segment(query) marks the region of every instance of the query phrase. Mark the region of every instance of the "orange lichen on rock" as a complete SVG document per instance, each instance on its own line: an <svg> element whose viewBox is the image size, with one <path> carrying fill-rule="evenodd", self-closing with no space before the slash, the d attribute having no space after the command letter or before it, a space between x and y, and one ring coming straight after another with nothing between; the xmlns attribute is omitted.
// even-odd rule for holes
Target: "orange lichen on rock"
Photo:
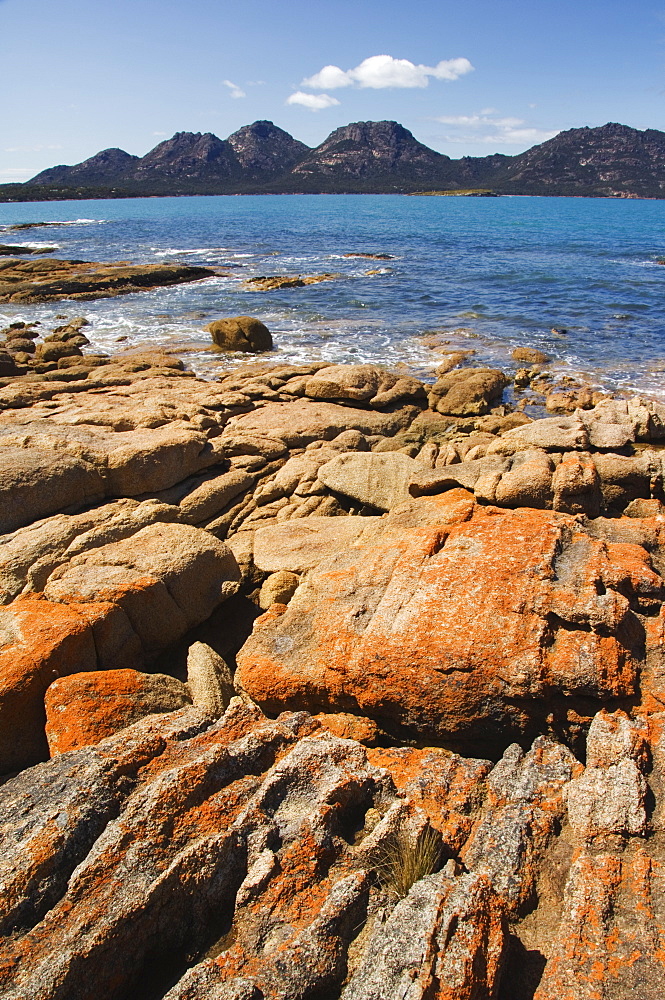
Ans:
<svg viewBox="0 0 665 1000"><path fill-rule="evenodd" d="M313 711L350 711L373 718L388 732L477 748L504 743L507 734L529 733L551 697L611 699L635 694L640 660L637 612L641 601L660 593L662 582L650 568L648 556L585 535L573 516L526 509L511 511L477 508L471 518L459 502L469 494L456 490L448 493L448 517L441 501L438 524L433 522L431 506L423 503L425 526L417 527L418 500L410 504L407 524L399 510L385 518L366 542L336 553L309 572L283 614L262 617L239 655L238 683L267 711L303 707Z"/></svg>
<svg viewBox="0 0 665 1000"><path fill-rule="evenodd" d="M223 599L236 591L239 569L230 550L207 532L187 525L158 523L145 526L130 537L79 554L53 572L46 584L44 595L23 595L0 610L0 775L35 763L47 755L43 697L48 686L60 676L109 668L139 669L170 644L210 615Z"/></svg>
<svg viewBox="0 0 665 1000"><path fill-rule="evenodd" d="M188 690L181 682L165 674L147 674L128 669L106 670L74 674L54 681L47 690L45 698L46 720L46 734L51 754L61 753L80 746L94 744L150 714L174 711L192 702Z"/></svg>
<svg viewBox="0 0 665 1000"><path fill-rule="evenodd" d="M348 713L320 713L314 717L319 724L340 738L355 740L369 747L375 746L381 737L381 730L373 720Z"/></svg>
<svg viewBox="0 0 665 1000"><path fill-rule="evenodd" d="M485 779L491 767L490 761L465 758L434 748L419 749L401 747L368 750L368 759L376 766L385 768L390 774L398 790L423 809L431 825L443 835L445 845L452 853L457 853L469 835L486 791Z"/></svg>
<svg viewBox="0 0 665 1000"><path fill-rule="evenodd" d="M98 665L94 632L113 609L108 603L63 604L53 603L35 595L16 599L9 608L0 610L0 763L0 772L7 772L35 762L48 754L44 732L44 692L52 681L75 670L93 670Z"/></svg>
<svg viewBox="0 0 665 1000"><path fill-rule="evenodd" d="M657 1000L662 994L662 984L665 973L665 927L663 920L665 897L662 886L665 870L664 863L652 860L642 847L622 855L604 852L598 854L581 850L573 862L565 892L563 913L555 953L549 961L534 1000L619 1000L631 996L646 1000Z"/></svg>

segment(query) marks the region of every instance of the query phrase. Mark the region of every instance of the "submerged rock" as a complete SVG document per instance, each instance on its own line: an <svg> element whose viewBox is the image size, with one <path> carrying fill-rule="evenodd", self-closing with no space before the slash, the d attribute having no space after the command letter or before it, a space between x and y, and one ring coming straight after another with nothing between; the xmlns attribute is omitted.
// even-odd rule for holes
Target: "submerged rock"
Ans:
<svg viewBox="0 0 665 1000"><path fill-rule="evenodd" d="M257 276L247 280L247 284L251 289L262 290L277 290L287 288L303 287L309 285L338 278L341 276L335 273L321 273L323 274L301 277L300 275L294 276Z"/></svg>

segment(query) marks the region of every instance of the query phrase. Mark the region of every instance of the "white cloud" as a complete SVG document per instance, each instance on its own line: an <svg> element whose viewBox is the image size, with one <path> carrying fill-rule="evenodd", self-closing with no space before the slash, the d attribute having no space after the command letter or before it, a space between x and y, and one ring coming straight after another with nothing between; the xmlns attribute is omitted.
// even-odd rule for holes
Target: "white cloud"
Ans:
<svg viewBox="0 0 665 1000"><path fill-rule="evenodd" d="M473 143L481 143L497 145L531 145L545 141L557 134L558 130L550 131L529 126L525 120L513 117L498 117L490 113L496 109L484 109L479 113L470 115L440 116L432 119L440 123L458 127L466 130L442 137L446 142Z"/></svg>
<svg viewBox="0 0 665 1000"><path fill-rule="evenodd" d="M366 59L356 67L345 71L334 65L326 65L317 74L302 81L301 86L313 89L335 89L354 85L364 88L380 89L387 88L424 88L428 86L430 78L452 81L469 72L474 68L468 59L462 58L441 61L435 66L415 64L406 59L397 59L388 55L376 55Z"/></svg>
<svg viewBox="0 0 665 1000"><path fill-rule="evenodd" d="M161 131L154 131L153 130L152 135L157 137L162 136L167 136L168 134L167 132Z"/></svg>
<svg viewBox="0 0 665 1000"><path fill-rule="evenodd" d="M341 104L337 99L327 94L316 95L312 94L308 94L301 91L297 91L289 96L285 103L288 105L301 105L313 111L319 111L334 106Z"/></svg>
<svg viewBox="0 0 665 1000"><path fill-rule="evenodd" d="M224 86L228 87L230 91L230 96L235 99L245 98L246 94L243 90L231 81L229 80L223 80L222 82Z"/></svg>
<svg viewBox="0 0 665 1000"><path fill-rule="evenodd" d="M525 124L524 120L516 118L493 118L486 114L481 114L466 116L462 115L456 116L440 116L433 119L441 123L452 125L462 125L470 127L475 127L483 125L490 125L500 128L512 128Z"/></svg>

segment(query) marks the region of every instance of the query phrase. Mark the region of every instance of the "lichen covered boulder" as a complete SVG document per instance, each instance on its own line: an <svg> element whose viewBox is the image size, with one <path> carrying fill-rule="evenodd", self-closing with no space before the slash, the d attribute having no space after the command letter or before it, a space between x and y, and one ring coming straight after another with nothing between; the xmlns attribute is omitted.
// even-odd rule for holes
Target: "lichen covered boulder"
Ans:
<svg viewBox="0 0 665 1000"><path fill-rule="evenodd" d="M94 671L75 674L57 679L48 688L45 697L46 721L46 733L51 756L82 746L91 745L125 728L147 715L171 712L192 703L186 686L175 678L164 674L149 674L127 669L111 669L106 671Z"/></svg>
<svg viewBox="0 0 665 1000"><path fill-rule="evenodd" d="M602 703L636 695L643 652L641 615L659 606L664 584L653 569L646 549L594 539L573 516L529 509L507 510L478 506L466 491L453 490L440 496L421 498L394 510L360 543L339 549L307 573L286 610L275 608L256 621L253 633L239 654L236 683L269 712L297 707L315 711L351 711L374 719L387 731L484 753L495 753L513 739L560 727L573 740Z"/></svg>

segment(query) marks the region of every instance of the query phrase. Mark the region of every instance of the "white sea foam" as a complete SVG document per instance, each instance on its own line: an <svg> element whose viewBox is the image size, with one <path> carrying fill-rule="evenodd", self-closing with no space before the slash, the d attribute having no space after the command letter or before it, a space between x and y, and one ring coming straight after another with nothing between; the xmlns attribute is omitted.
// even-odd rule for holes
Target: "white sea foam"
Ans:
<svg viewBox="0 0 665 1000"><path fill-rule="evenodd" d="M41 250L43 249L56 250L61 248L59 244L51 242L22 241L18 242L12 242L12 246L21 247L28 249Z"/></svg>

